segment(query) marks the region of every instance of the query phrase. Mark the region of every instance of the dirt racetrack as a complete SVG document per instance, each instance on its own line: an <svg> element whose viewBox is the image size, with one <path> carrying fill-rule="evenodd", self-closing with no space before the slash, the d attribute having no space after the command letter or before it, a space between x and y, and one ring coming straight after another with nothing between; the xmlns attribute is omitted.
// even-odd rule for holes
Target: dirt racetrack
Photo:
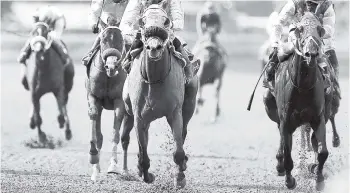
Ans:
<svg viewBox="0 0 350 193"><path fill-rule="evenodd" d="M187 182L185 189L177 191L173 188L171 172L174 165L172 158L172 141L170 137L170 130L164 118L152 123L150 130L150 139L148 149L151 161L150 171L156 175L155 183L149 185L144 183L137 178L137 142L135 132L131 132L131 139L129 151L129 168L134 178L106 174L112 147L111 141L113 119L111 111L104 111L102 122L102 131L104 135L104 142L102 151L101 164L102 173L98 181L94 183L90 181L91 168L88 158L90 135L90 129L84 83L85 70L77 60L83 55L92 40L85 37L78 38L81 40L88 39L81 47L70 48L76 61L76 73L74 86L70 96L68 111L70 117L73 139L68 142L64 140L64 132L58 128L56 103L52 95L45 95L41 101L41 113L43 120L43 130L48 135L53 136L54 140L61 140L62 144L54 149L34 149L26 147L25 143L37 137L37 132L29 128L29 114L31 107L29 93L24 90L20 83L19 65L14 62L24 38L17 40L12 36L2 36L1 81L1 192L23 192L27 193L56 192L120 192L124 193L133 192L197 192L201 193L210 192L288 192L284 184L284 177L277 177L275 169L276 162L275 155L278 147L279 135L275 124L269 120L265 113L262 101L263 90L260 86L256 94L251 113L245 110L252 90L259 74L260 64L256 59L256 54L244 55L244 51L235 52L236 47L229 48L232 66L225 72L221 98L222 116L217 124L210 124L208 121L214 113L213 103L214 91L212 87L207 87L203 94L207 102L199 115L195 115L191 121L189 127L188 137L185 143L185 150L189 157L188 168L186 172ZM349 152L349 124L348 115L349 97L348 56L341 55L340 60L342 97L340 109L336 117L336 122L341 140L340 148L333 148L331 141L332 134L330 124L327 124L327 142L330 153L324 170L327 176L325 193L341 193L349 192ZM294 163L293 173L297 181L297 188L291 192L315 192L313 176L306 175L298 167L298 156L300 132L298 130L294 135L293 157ZM10 48L6 47L11 40L19 44ZM251 49L255 49L263 42L258 40ZM314 158L312 153L307 153L310 163Z"/></svg>

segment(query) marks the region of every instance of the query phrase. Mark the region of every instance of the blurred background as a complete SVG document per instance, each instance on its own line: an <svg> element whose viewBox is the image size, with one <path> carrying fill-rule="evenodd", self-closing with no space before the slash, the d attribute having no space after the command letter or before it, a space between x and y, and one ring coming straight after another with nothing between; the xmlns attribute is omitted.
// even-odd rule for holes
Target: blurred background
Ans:
<svg viewBox="0 0 350 193"><path fill-rule="evenodd" d="M22 45L25 41L27 37L23 36L30 30L32 22L32 14L37 7L48 4L54 5L60 8L67 18L67 31L64 33L63 38L71 52L72 57L78 62L83 56L91 45L95 36L90 31L88 27L88 19L90 0L62 1L53 1L46 0L44 1L1 1L2 56L1 62L15 62L14 52L18 53ZM254 71L260 69L260 64L257 60L259 49L267 37L265 30L265 26L269 15L273 10L278 10L284 5L286 1L214 1L220 12L223 25L223 31L220 37L222 43L226 47L231 58L230 62L230 66L236 70L245 70ZM335 7L337 19L336 26L337 52L340 62L342 74L348 75L348 65L349 67L348 52L349 48L347 43L349 39L349 1L335 1ZM193 46L197 37L195 25L196 14L202 7L205 1L182 1L183 7L185 11L185 29L182 35L191 47ZM75 34L80 34L82 38L76 38ZM11 42L4 47L4 43L8 41ZM240 68L243 62L246 68ZM252 61L252 57L256 59Z"/></svg>

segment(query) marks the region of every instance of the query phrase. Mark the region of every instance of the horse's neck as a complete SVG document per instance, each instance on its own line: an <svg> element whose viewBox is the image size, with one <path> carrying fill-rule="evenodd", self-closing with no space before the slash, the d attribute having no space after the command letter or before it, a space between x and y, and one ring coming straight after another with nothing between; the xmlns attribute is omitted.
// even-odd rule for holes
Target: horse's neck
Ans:
<svg viewBox="0 0 350 193"><path fill-rule="evenodd" d="M289 70L292 77L291 78L296 86L300 88L304 88L307 89L312 87L315 83L317 79L316 71L317 69L317 61L310 61L315 63L309 66L311 67L309 67L304 59L300 56L296 54L295 55L292 61L292 65L289 65Z"/></svg>
<svg viewBox="0 0 350 193"><path fill-rule="evenodd" d="M166 76L170 68L170 66L169 57L170 57L168 48L164 48L166 49L163 52L162 57L158 61L154 61L150 59L147 55L146 51L143 52L143 56L141 66L141 73L144 78L149 82L155 82L162 81Z"/></svg>
<svg viewBox="0 0 350 193"><path fill-rule="evenodd" d="M104 64L101 56L101 52L97 52L92 60L90 69L90 73L91 75L91 71L97 71L97 73L92 73L95 75L102 76L106 76L107 78L107 75L104 70Z"/></svg>
<svg viewBox="0 0 350 193"><path fill-rule="evenodd" d="M216 42L217 38L216 40L216 35L214 35L206 34L204 37L205 40L212 42Z"/></svg>

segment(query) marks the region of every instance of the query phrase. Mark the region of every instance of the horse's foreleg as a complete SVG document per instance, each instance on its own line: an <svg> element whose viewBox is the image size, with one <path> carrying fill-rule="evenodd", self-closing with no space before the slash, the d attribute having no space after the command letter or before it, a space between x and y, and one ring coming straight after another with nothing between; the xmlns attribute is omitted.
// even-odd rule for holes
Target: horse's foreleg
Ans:
<svg viewBox="0 0 350 193"><path fill-rule="evenodd" d="M286 185L288 189L294 189L296 186L296 181L294 177L292 176L291 171L292 171L294 166L291 154L292 148L292 143L293 145L292 138L292 134L290 131L292 130L284 120L283 122L281 122L280 128L281 136L283 137L284 163L284 167L286 171L285 181L285 185Z"/></svg>
<svg viewBox="0 0 350 193"><path fill-rule="evenodd" d="M120 173L120 171L117 165L118 161L117 156L117 147L119 143L120 139L120 128L124 117L125 111L124 106L125 105L120 102L114 102L117 103L117 106L114 112L114 116L113 135L113 139L112 156L110 160L110 165L107 171L109 173Z"/></svg>
<svg viewBox="0 0 350 193"><path fill-rule="evenodd" d="M176 188L182 188L186 185L186 181L184 172L187 168L186 163L188 159L183 148L184 141L183 134L183 123L182 110L180 109L176 109L172 115L167 117L167 120L172 130L172 131L176 146L176 149L173 156L174 157L174 161L178 166L178 171L176 175L174 180L174 184Z"/></svg>
<svg viewBox="0 0 350 193"><path fill-rule="evenodd" d="M280 176L285 176L284 159L283 140L284 137L281 135L280 134L280 138L279 147L276 155L277 163L276 169L277 171L277 175Z"/></svg>
<svg viewBox="0 0 350 193"><path fill-rule="evenodd" d="M330 119L332 127L333 135L333 139L332 141L333 147L339 147L340 143L340 139L338 134L337 131L335 121L335 117L333 116L331 116Z"/></svg>
<svg viewBox="0 0 350 193"><path fill-rule="evenodd" d="M58 91L59 92L54 92L55 97L57 102L59 114L57 118L59 124L59 128L63 128L65 125L65 136L67 140L70 140L72 138L72 134L70 128L70 123L66 107L67 102L66 101L66 94L64 88L63 88Z"/></svg>
<svg viewBox="0 0 350 193"><path fill-rule="evenodd" d="M197 97L196 113L197 114L199 113L199 109L202 105L203 107L204 101L202 97L202 87L203 86L199 85Z"/></svg>
<svg viewBox="0 0 350 193"><path fill-rule="evenodd" d="M138 163L139 175L140 177L144 176L143 177L144 182L148 183L152 183L154 181L155 177L154 175L148 172L148 170L150 166L150 160L148 156L147 150L148 142L148 130L149 124L145 124L140 118L135 116L134 120L137 137L139 146Z"/></svg>
<svg viewBox="0 0 350 193"><path fill-rule="evenodd" d="M310 152L312 151L312 146L310 140L310 135L311 129L309 125L305 127L305 131L304 131L306 135L305 138L306 136L307 151Z"/></svg>
<svg viewBox="0 0 350 193"><path fill-rule="evenodd" d="M130 114L125 113L124 118L122 124L123 132L121 138L122 146L124 154L123 168L124 172L128 173L127 172L128 170L127 161L127 153L130 140L130 133L132 129L134 124L134 120L133 116L128 115Z"/></svg>
<svg viewBox="0 0 350 193"><path fill-rule="evenodd" d="M90 153L89 151L90 157L90 163L92 164L93 170L91 177L91 180L95 181L97 178L97 176L100 171L100 167L99 163L100 153L101 147L102 149L103 137L101 131L101 123L102 105L100 101L95 97L89 94L88 97L89 111L90 121L91 119L92 131L90 145Z"/></svg>
<svg viewBox="0 0 350 193"><path fill-rule="evenodd" d="M216 101L216 110L214 120L215 123L217 119L220 115L221 111L219 103L220 103L220 93L222 85L222 73L216 82L216 91L215 95Z"/></svg>
<svg viewBox="0 0 350 193"><path fill-rule="evenodd" d="M36 126L38 130L39 141L43 143L45 143L47 139L46 136L46 134L41 130L42 120L40 113L40 99L42 95L34 92L31 97L32 102L33 106L31 118L30 122L30 126L33 130Z"/></svg>
<svg viewBox="0 0 350 193"><path fill-rule="evenodd" d="M312 164L309 168L310 172L315 173L316 175L316 191L320 191L324 189L324 181L323 168L326 161L328 157L329 152L328 151L326 141L326 128L325 121L323 116L321 116L319 122L317 123L312 123L311 126L313 128L314 132L312 138L312 143L315 153L315 160L316 164ZM317 160L316 158L317 155Z"/></svg>

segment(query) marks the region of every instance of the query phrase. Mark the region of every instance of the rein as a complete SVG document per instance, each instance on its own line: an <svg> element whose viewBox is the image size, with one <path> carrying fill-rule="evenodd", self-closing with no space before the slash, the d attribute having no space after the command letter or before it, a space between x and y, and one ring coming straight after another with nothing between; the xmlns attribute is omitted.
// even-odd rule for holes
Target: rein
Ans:
<svg viewBox="0 0 350 193"><path fill-rule="evenodd" d="M163 76L163 78L153 82L148 81L144 76L142 73L142 64L146 65L144 64L148 63L146 61L147 54L146 56L146 51L144 48L143 55L143 60L140 62L142 62L140 66L140 73L143 80L146 84L150 84L151 85L156 84L160 84L164 83L164 82L169 75L172 68L172 66L171 61L172 63L171 57L172 57L169 49L167 49L167 50L169 54L169 65L170 63L169 69L165 76L164 78Z"/></svg>

